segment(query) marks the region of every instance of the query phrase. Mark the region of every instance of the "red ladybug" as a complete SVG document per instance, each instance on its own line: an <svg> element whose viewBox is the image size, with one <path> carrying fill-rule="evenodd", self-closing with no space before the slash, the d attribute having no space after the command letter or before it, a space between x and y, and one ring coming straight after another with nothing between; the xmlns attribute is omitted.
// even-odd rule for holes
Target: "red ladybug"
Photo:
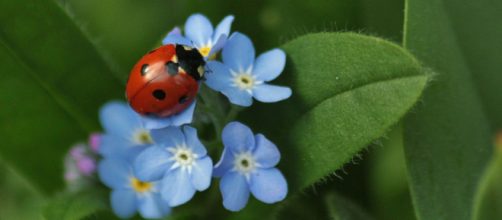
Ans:
<svg viewBox="0 0 502 220"><path fill-rule="evenodd" d="M140 114L162 117L167 117L180 112L187 108L193 101L197 94L199 86L199 82L204 76L204 70L205 62L203 57L197 49L181 45L169 44L160 47L143 56L133 68L129 77L126 88L126 96L131 107Z"/></svg>

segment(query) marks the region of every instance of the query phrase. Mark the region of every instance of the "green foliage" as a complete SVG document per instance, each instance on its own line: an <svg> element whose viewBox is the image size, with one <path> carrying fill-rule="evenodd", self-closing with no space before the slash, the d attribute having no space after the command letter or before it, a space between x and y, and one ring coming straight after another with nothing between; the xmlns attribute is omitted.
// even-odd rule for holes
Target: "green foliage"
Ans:
<svg viewBox="0 0 502 220"><path fill-rule="evenodd" d="M491 160L489 165L484 175L483 180L480 185L480 190L477 199L478 199L474 211L474 219L482 220L489 219L499 219L502 215L502 209L499 208L502 206L502 152L499 145L499 148Z"/></svg>
<svg viewBox="0 0 502 220"><path fill-rule="evenodd" d="M62 187L62 159L66 148L74 142L85 137L85 133L97 129L97 110L102 103L114 98L121 97L123 93L123 85L101 58L94 47L58 5L50 0L29 0L21 4L15 1L0 1L0 25L2 29L0 37L0 60L2 68L1 94L16 94L0 96L2 107L0 111L0 132L4 138L0 150L4 158L29 177L31 181L48 192Z"/></svg>
<svg viewBox="0 0 502 220"><path fill-rule="evenodd" d="M354 203L346 198L343 197L334 193L333 193L326 196L326 203L331 219L336 220L369 220L374 218L369 216L366 212Z"/></svg>
<svg viewBox="0 0 502 220"><path fill-rule="evenodd" d="M43 214L44 218L49 220L53 219L64 220L77 220L89 217L95 213L102 210L106 209L108 206L107 197L96 189L92 189L92 191L86 191L75 193L62 193L58 195L51 200L45 208Z"/></svg>
<svg viewBox="0 0 502 220"><path fill-rule="evenodd" d="M415 59L399 47L381 39L350 33L323 33L321 34L310 34L287 43L284 47L290 57L290 65L293 70L287 73L291 75L290 83L294 92L294 97L283 105L282 109L270 110L268 112L281 112L281 115L270 114L279 122L275 128L281 127L287 142L279 146L284 151L283 162L288 170L288 178L293 190L307 187L333 172L349 161L362 149L382 135L406 113L418 99L427 82L428 77ZM291 130L284 129L291 126Z"/></svg>
<svg viewBox="0 0 502 220"><path fill-rule="evenodd" d="M411 115L405 122L405 151L415 209L419 219L469 219L473 217L472 208L478 184L490 155L491 148L489 123L483 111L482 103L477 94L476 88L472 80L481 74L493 75L493 71L482 71L475 66L493 62L486 60L491 54L480 55L478 45L485 45L490 38L484 39L486 32L477 32L464 26L466 21L474 27L489 31L495 30L494 22L500 21L493 8L500 4L490 4L486 1L462 1L408 0L407 4L404 42L406 48L410 49L424 63L440 73L425 94L423 104L416 113ZM486 24L473 24L471 19L485 19L491 17ZM464 38L472 40L471 45L466 48ZM489 113L493 104L486 104ZM496 81L499 77L494 76L489 79ZM471 37L480 33L476 39ZM497 104L501 101L499 95Z"/></svg>

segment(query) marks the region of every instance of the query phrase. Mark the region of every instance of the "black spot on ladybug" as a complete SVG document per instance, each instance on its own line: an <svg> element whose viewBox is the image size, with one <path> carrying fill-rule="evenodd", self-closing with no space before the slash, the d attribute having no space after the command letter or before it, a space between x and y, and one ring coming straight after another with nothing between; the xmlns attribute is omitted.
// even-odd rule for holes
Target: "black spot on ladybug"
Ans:
<svg viewBox="0 0 502 220"><path fill-rule="evenodd" d="M182 104L184 103L188 100L188 96L184 95L180 97L178 101L181 105Z"/></svg>
<svg viewBox="0 0 502 220"><path fill-rule="evenodd" d="M148 70L149 65L147 64L143 64L141 67L141 74L142 76L147 75L145 74L149 71Z"/></svg>
<svg viewBox="0 0 502 220"><path fill-rule="evenodd" d="M185 46L181 45L176 45L176 54L178 58L179 66L183 69L191 76L196 80L200 80L203 76L200 74L198 70L200 66L205 66L205 62L202 55L200 53L197 49L193 49L193 48L189 50L185 49Z"/></svg>
<svg viewBox="0 0 502 220"><path fill-rule="evenodd" d="M168 61L165 65L166 70L169 75L174 75L178 74L178 70L179 64L177 63L171 62L173 61Z"/></svg>
<svg viewBox="0 0 502 220"><path fill-rule="evenodd" d="M166 96L166 95L165 91L164 91L160 89L157 89L153 91L152 95L158 100L164 100Z"/></svg>

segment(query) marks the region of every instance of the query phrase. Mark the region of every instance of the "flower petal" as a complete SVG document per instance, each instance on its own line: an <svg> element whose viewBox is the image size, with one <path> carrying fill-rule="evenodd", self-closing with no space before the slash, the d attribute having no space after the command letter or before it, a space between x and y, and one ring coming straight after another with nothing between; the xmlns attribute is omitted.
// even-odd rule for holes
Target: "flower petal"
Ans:
<svg viewBox="0 0 502 220"><path fill-rule="evenodd" d="M253 153L254 156L256 160L261 167L262 168L270 168L276 166L280 160L281 155L276 145L269 140L263 135L258 133L255 137L256 147Z"/></svg>
<svg viewBox="0 0 502 220"><path fill-rule="evenodd" d="M131 141L123 139L123 138L112 135L105 134L101 136L101 142L99 150L100 155L107 158L118 158L125 159L131 162L139 153L145 149L149 145L135 145L131 143Z"/></svg>
<svg viewBox="0 0 502 220"><path fill-rule="evenodd" d="M197 47L201 47L206 45L206 44L210 42L213 34L213 27L211 23L208 19L208 18L201 14L192 14L187 20L185 24L185 34Z"/></svg>
<svg viewBox="0 0 502 220"><path fill-rule="evenodd" d="M197 135L197 130L194 128L189 126L185 126L184 125L183 130L185 137L187 146L196 154L200 157L202 157L206 155L207 153L207 151L203 144L200 141Z"/></svg>
<svg viewBox="0 0 502 220"><path fill-rule="evenodd" d="M214 41L210 51L206 58L212 58L212 55L216 54L218 52L223 48L227 41L228 36L223 34L224 35L221 35Z"/></svg>
<svg viewBox="0 0 502 220"><path fill-rule="evenodd" d="M237 87L232 87L222 91L223 94L228 97L230 102L236 105L247 107L252 105L253 101L252 96L250 93L245 90L238 89Z"/></svg>
<svg viewBox="0 0 502 220"><path fill-rule="evenodd" d="M220 190L222 194L223 198L223 204L225 208L231 211L238 211L244 208L248 202L249 196L249 190L248 185L244 176L236 172L229 172L224 175L220 182Z"/></svg>
<svg viewBox="0 0 502 220"><path fill-rule="evenodd" d="M286 61L286 56L284 52L280 49L274 49L260 55L256 60L253 67L253 74L258 80L263 81L270 81L278 77L284 69Z"/></svg>
<svg viewBox="0 0 502 220"><path fill-rule="evenodd" d="M117 189L124 189L129 187L129 178L132 174L132 170L129 163L122 159L114 158L106 158L101 160L98 166L98 174L100 179L104 184L110 188Z"/></svg>
<svg viewBox="0 0 502 220"><path fill-rule="evenodd" d="M169 171L161 181L162 186L161 187L161 194L163 199L166 200L171 207L177 206L185 203L189 201L194 195L196 190L192 185L188 173L180 168L173 170Z"/></svg>
<svg viewBox="0 0 502 220"><path fill-rule="evenodd" d="M186 124L188 124L192 122L195 109L196 105L196 101L193 101L185 110L175 115L171 116L172 124L172 126L180 126Z"/></svg>
<svg viewBox="0 0 502 220"><path fill-rule="evenodd" d="M213 172L213 176L217 177L221 177L231 170L234 166L234 156L231 151L226 148L225 148L222 153L222 155L219 162L215 165Z"/></svg>
<svg viewBox="0 0 502 220"><path fill-rule="evenodd" d="M232 70L236 72L243 72L251 68L254 62L255 56L255 52L254 47L250 39L245 35L238 32L235 32L228 40L223 49L222 54L223 63L229 67Z"/></svg>
<svg viewBox="0 0 502 220"><path fill-rule="evenodd" d="M182 35L181 30L180 28L176 26L177 27L175 27L166 35Z"/></svg>
<svg viewBox="0 0 502 220"><path fill-rule="evenodd" d="M169 169L172 163L169 159L171 155L168 151L163 148L157 146L153 146L143 151L135 160L134 163L134 174L139 180L148 182L160 180L168 169Z"/></svg>
<svg viewBox="0 0 502 220"><path fill-rule="evenodd" d="M276 102L283 100L284 100L290 97L292 93L291 89L288 87L278 86L266 84L262 84L255 86L253 90L253 97L259 101L267 103Z"/></svg>
<svg viewBox="0 0 502 220"><path fill-rule="evenodd" d="M136 195L134 191L130 190L113 190L111 194L111 205L114 213L121 218L129 218L133 216L136 212L137 208L136 203Z"/></svg>
<svg viewBox="0 0 502 220"><path fill-rule="evenodd" d="M139 197L138 202L139 211L141 215L143 218L152 219L158 219L167 216L171 211L171 209L169 205L163 200L161 198L160 194L156 193L146 193Z"/></svg>
<svg viewBox="0 0 502 220"><path fill-rule="evenodd" d="M206 79L205 83L212 89L220 92L229 88L230 88L233 82L232 81L233 76L231 75L229 70L227 66L224 65L224 64L217 61L210 61L206 64L206 68L208 71L205 75Z"/></svg>
<svg viewBox="0 0 502 220"><path fill-rule="evenodd" d="M260 169L256 172L252 173L250 184L250 189L253 195L259 200L263 202L268 204L277 202L282 200L286 197L288 190L287 182L282 174L279 170L275 168L269 169Z"/></svg>
<svg viewBox="0 0 502 220"><path fill-rule="evenodd" d="M193 167L191 175L191 182L194 188L198 190L198 191L202 191L208 188L210 185L212 174L213 164L211 158L207 156L206 156L197 161L195 166Z"/></svg>
<svg viewBox="0 0 502 220"><path fill-rule="evenodd" d="M234 16L232 15L228 15L218 24L213 35L213 42L215 42L223 35L225 35L225 38L229 36L232 23L234 20Z"/></svg>
<svg viewBox="0 0 502 220"><path fill-rule="evenodd" d="M155 144L163 148L168 147L174 147L178 146L183 145L186 143L185 136L182 131L181 128L177 127L166 127L168 128L158 129L152 130L151 133L150 133Z"/></svg>
<svg viewBox="0 0 502 220"><path fill-rule="evenodd" d="M255 140L252 132L250 128L243 124L239 122L234 121L227 124L224 128L222 132L222 140L225 147L231 150L234 154L237 153L245 152L249 151L253 151L255 146Z"/></svg>
<svg viewBox="0 0 502 220"><path fill-rule="evenodd" d="M130 138L131 134L137 129L142 127L140 119L134 111L125 103L116 101L112 101L105 104L100 110L100 120L103 127L107 134L115 135L126 139Z"/></svg>
<svg viewBox="0 0 502 220"><path fill-rule="evenodd" d="M181 35L175 34L169 34L162 40L162 44L164 45L171 44L177 44L191 46L193 42L186 38Z"/></svg>

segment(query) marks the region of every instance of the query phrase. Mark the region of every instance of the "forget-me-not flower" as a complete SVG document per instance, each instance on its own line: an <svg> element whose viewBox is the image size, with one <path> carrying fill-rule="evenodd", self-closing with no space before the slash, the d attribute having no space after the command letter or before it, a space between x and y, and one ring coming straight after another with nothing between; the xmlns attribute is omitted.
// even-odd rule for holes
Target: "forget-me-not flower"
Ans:
<svg viewBox="0 0 502 220"><path fill-rule="evenodd" d="M198 138L196 129L188 126L181 127L170 127L152 131L151 134L155 144L141 153L136 159L134 165L135 173L140 180L145 181L156 181L161 180L161 194L163 199L167 201L170 206L177 206L185 203L193 197L196 191L202 191L208 188L211 180L213 163L209 156L207 156L207 151Z"/></svg>
<svg viewBox="0 0 502 220"><path fill-rule="evenodd" d="M99 153L104 157L119 157L129 159L136 156L140 152L150 146L153 142L149 129L145 128L139 115L129 106L123 102L113 101L104 105L101 109L99 114L101 123L104 129L104 133L100 137Z"/></svg>
<svg viewBox="0 0 502 220"><path fill-rule="evenodd" d="M182 36L179 28L174 28L163 40L163 44L168 44L173 43L187 45L197 48L204 58L208 58L217 53L224 45L230 33L231 25L234 19L233 15L226 16L217 26L215 30L208 18L201 14L192 14L187 20L184 27L185 37Z"/></svg>
<svg viewBox="0 0 502 220"><path fill-rule="evenodd" d="M289 87L271 85L266 83L278 77L284 69L286 58L285 53L279 49L274 49L262 54L255 59L255 49L250 39L246 36L237 32L230 37L222 51L222 57L223 63L216 61L209 61L206 66L209 71L206 75L206 84L211 88L222 93L229 98L231 103L242 106L250 106L254 98L259 101L268 103L275 102L289 98L292 92Z"/></svg>
<svg viewBox="0 0 502 220"><path fill-rule="evenodd" d="M280 153L275 145L262 134L253 135L252 131L246 126L238 122L231 122L223 128L222 137L223 143L225 147L221 159L215 166L213 175L217 177L221 177L220 188L223 198L223 204L226 209L233 211L238 211L245 207L249 198L250 193L259 200L265 203L274 203L282 200L286 197L288 189L286 180L280 171L275 167L278 163L280 159Z"/></svg>
<svg viewBox="0 0 502 220"><path fill-rule="evenodd" d="M138 211L143 218L161 218L169 214L171 209L167 202L162 199L159 190L159 182L147 182L141 181L134 176L133 170L130 161L120 158L105 158L98 164L98 173L101 181L107 186L112 189L111 196L111 205L113 210L116 215L122 218L130 218Z"/></svg>
<svg viewBox="0 0 502 220"><path fill-rule="evenodd" d="M180 126L186 124L188 124L192 122L195 109L196 105L196 101L194 100L186 109L181 112L177 114L172 115L168 117L143 116L140 116L142 123L146 129L158 129L165 128L171 126Z"/></svg>

